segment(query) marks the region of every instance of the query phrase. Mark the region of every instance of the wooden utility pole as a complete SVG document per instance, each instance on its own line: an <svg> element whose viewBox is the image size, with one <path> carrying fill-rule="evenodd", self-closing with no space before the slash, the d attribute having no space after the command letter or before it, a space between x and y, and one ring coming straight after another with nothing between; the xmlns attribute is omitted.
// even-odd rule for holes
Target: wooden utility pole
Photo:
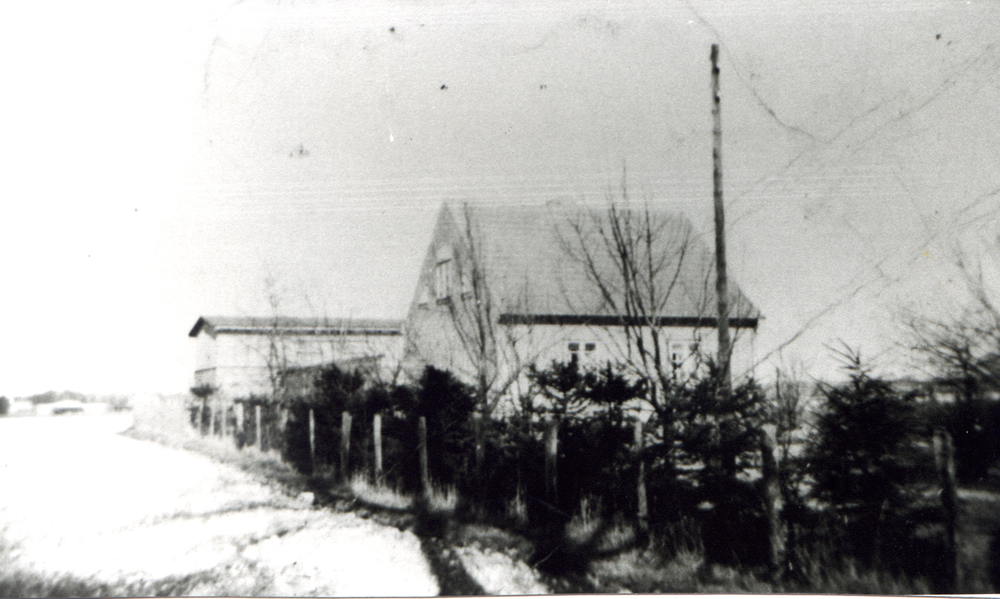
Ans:
<svg viewBox="0 0 1000 599"><path fill-rule="evenodd" d="M713 103L713 186L715 226L716 266L716 290L718 301L718 361L720 381L724 394L728 396L731 389L731 375L730 371L731 345L729 330L729 317L728 286L726 266L725 239L725 226L722 184L722 168L721 155L722 151L718 55L718 44L711 44L711 72Z"/></svg>

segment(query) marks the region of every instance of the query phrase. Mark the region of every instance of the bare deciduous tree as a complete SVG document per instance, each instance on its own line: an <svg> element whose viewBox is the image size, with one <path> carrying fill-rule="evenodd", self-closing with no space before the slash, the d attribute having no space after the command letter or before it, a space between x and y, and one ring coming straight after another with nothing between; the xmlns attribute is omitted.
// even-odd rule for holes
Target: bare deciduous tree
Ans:
<svg viewBox="0 0 1000 599"><path fill-rule="evenodd" d="M268 300L271 311L269 331L267 337L267 352L265 360L270 388L270 398L272 402L279 403L283 398L286 385L286 374L290 366L288 342L279 314L280 302L279 294L269 282L269 295Z"/></svg>
<svg viewBox="0 0 1000 599"><path fill-rule="evenodd" d="M1000 264L1000 240L988 247L985 256L971 257L968 253L958 250L955 262L957 276L965 293L965 301L954 308L951 315L937 317L909 312L904 319L911 341L911 348L924 356L938 384L951 389L958 400L972 400L982 397L984 392L1000 390L1000 363L1000 299L997 295L998 290L993 288L995 273L989 273L990 268Z"/></svg>
<svg viewBox="0 0 1000 599"><path fill-rule="evenodd" d="M447 256L434 258L434 297L420 304L407 331L410 355L420 362L449 370L461 379L471 383L475 394L476 450L477 470L481 467L485 450L483 421L494 414L501 403L513 394L528 365L533 362L536 349L531 343L532 325L528 323L502 324L504 314L527 312L528 282L518 291L515 285L497 283L494 269L502 258L496 255L495 239L486 234L481 218L489 218L467 203L454 210L446 207L441 218L451 218L439 224L447 234L432 251Z"/></svg>
<svg viewBox="0 0 1000 599"><path fill-rule="evenodd" d="M526 333L511 326L500 324L500 314L518 311L526 301L526 292L515 298L500 298L493 292L482 232L477 225L469 205L464 204L459 217L461 230L461 248L456 257L456 265L459 275L460 292L451 294L447 303L453 326L473 370L477 400L481 414L486 417L492 413L510 388L518 379L529 361L522 354Z"/></svg>
<svg viewBox="0 0 1000 599"><path fill-rule="evenodd" d="M561 241L568 256L582 266L589 280L600 295L601 311L612 318L609 328L619 333L607 335L615 344L616 357L637 376L651 382L647 387L647 402L664 418L669 411L664 392L701 369L703 360L700 345L690 349L694 364L682 364L671 353L667 343L680 325L694 329L695 342L699 341L698 328L713 326L710 284L713 271L710 257L687 219L651 208L650 201L632 203L624 173L619 198L609 193L606 208L583 211L568 223L568 233L560 232Z"/></svg>
<svg viewBox="0 0 1000 599"><path fill-rule="evenodd" d="M500 324L500 317L504 313L524 311L527 300L526 289L517 297L500 297L494 288L487 255L486 240L469 204L463 204L458 219L459 239L455 254L455 265L459 288L449 295L446 303L454 330L471 371L467 373L474 382L478 420L489 418L533 359L524 353L532 351L526 340L530 335L530 325L513 326ZM476 427L476 460L477 470L481 468L484 455L484 433L480 422Z"/></svg>

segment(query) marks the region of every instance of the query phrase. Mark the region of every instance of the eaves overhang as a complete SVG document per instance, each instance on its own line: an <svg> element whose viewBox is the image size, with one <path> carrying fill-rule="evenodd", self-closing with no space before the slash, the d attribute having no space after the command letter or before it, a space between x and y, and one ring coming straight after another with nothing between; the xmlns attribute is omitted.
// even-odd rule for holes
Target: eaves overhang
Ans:
<svg viewBox="0 0 1000 599"><path fill-rule="evenodd" d="M542 314L504 313L499 317L499 325L541 325L609 327L630 326L682 327L689 328L717 328L719 318L713 317L674 316L647 317L606 315ZM756 329L759 323L759 317L734 317L729 319L730 328Z"/></svg>

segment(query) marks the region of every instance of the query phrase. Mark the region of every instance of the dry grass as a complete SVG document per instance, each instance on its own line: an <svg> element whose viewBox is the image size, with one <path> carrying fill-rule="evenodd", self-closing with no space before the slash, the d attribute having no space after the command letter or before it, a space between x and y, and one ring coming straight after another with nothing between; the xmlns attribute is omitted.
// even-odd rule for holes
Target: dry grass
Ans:
<svg viewBox="0 0 1000 599"><path fill-rule="evenodd" d="M458 506L459 502L459 495L454 486L442 487L434 485L426 497L426 505L428 510L433 513L443 515L450 515L454 513Z"/></svg>
<svg viewBox="0 0 1000 599"><path fill-rule="evenodd" d="M83 580L67 575L58 576L49 578L35 573L10 567L5 565L0 570L0 597L97 597L120 596L140 596L130 591L129 586L123 583L117 584L102 583L94 580Z"/></svg>
<svg viewBox="0 0 1000 599"><path fill-rule="evenodd" d="M639 545L640 535L634 523L621 518L602 518L600 500L592 498L583 498L577 511L564 529L564 538L574 551L588 558L586 577L598 592L669 593L691 593L704 591L705 560L700 544L688 542L689 534L659 535ZM730 584L725 592L748 592L748 584Z"/></svg>
<svg viewBox="0 0 1000 599"><path fill-rule="evenodd" d="M894 576L884 571L860 569L854 562L846 562L837 567L823 566L817 560L810 563L807 574L809 585L805 592L831 594L902 595L930 594L931 590L929 583L923 579L912 580Z"/></svg>
<svg viewBox="0 0 1000 599"><path fill-rule="evenodd" d="M678 551L669 559L648 546L629 549L590 562L588 577L600 592L663 593L743 593L766 594L775 590L770 584L759 579L751 572L729 567L707 564L702 552L686 549Z"/></svg>
<svg viewBox="0 0 1000 599"><path fill-rule="evenodd" d="M603 521L600 515L600 500L590 497L583 497L580 501L580 507L566 526L564 534L569 542L579 545L590 542L596 534L599 534Z"/></svg>
<svg viewBox="0 0 1000 599"><path fill-rule="evenodd" d="M99 580L95 578L84 578L66 573L41 573L22 566L19 562L17 546L9 542L0 529L0 597L6 598L35 597L120 597L173 596L201 594L208 589L213 595L238 596L253 592L255 588L232 588L220 583L219 576L212 572L198 572L179 577L173 576L157 580L128 581L124 580Z"/></svg>
<svg viewBox="0 0 1000 599"><path fill-rule="evenodd" d="M528 511L527 502L525 498L523 490L519 488L516 496L512 499L506 502L505 514L509 521L513 522L518 526L522 527L528 524Z"/></svg>
<svg viewBox="0 0 1000 599"><path fill-rule="evenodd" d="M355 474L348 484L348 488L357 498L374 507L379 507L394 510L409 510L415 506L415 498L411 495L402 492L398 489L379 484L374 484L369 481L368 477L362 474ZM423 504L426 510L437 515L452 515L458 507L459 501L459 494L453 486L444 487L434 486L424 498Z"/></svg>
<svg viewBox="0 0 1000 599"><path fill-rule="evenodd" d="M647 550L633 549L610 558L592 561L589 570L589 577L597 589L603 592L660 593L692 593L698 591L698 573L704 562L703 556L686 552L678 555L672 560L665 562L655 553Z"/></svg>
<svg viewBox="0 0 1000 599"><path fill-rule="evenodd" d="M4 531L0 531L0 597L82 597L107 596L124 593L115 593L117 589L109 585L89 580L82 580L68 576L44 576L19 566L17 546L7 540Z"/></svg>
<svg viewBox="0 0 1000 599"><path fill-rule="evenodd" d="M67 574L49 577L23 570L16 570L4 567L0 571L0 597L18 598L23 597L150 597L175 596L200 596L210 594L214 596L252 596L265 586L231 588L219 580L219 576L211 572L202 572L181 577L169 577L161 580L133 582L121 581L107 582L94 579L83 579Z"/></svg>
<svg viewBox="0 0 1000 599"><path fill-rule="evenodd" d="M957 538L960 566L960 590L965 593L988 594L996 593L1000 588L1000 493L990 490L960 489L959 494L959 504L961 508Z"/></svg>
<svg viewBox="0 0 1000 599"><path fill-rule="evenodd" d="M413 505L413 498L393 488L379 484L372 484L365 475L357 474L350 481L348 485L352 493L364 502L376 506L393 510L409 510Z"/></svg>

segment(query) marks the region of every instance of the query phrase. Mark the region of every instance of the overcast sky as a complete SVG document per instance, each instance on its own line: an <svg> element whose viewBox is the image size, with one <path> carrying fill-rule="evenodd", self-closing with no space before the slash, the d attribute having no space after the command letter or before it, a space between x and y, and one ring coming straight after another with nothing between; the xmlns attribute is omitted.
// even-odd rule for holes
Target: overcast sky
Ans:
<svg viewBox="0 0 1000 599"><path fill-rule="evenodd" d="M907 355L895 350L901 308L939 312L958 296L950 267L956 242L973 249L996 242L1000 181L1000 4L993 2L723 2L672 0L654 2L378 2L277 0L71 3L9 3L0 10L3 85L0 269L5 325L0 343L0 394L12 396L66 388L88 392L179 391L191 386L194 347L186 334L200 314L268 314L269 285L289 315L402 317L411 298L436 211L443 200L541 202L556 198L599 200L627 174L631 192L686 212L700 230L710 235L712 185L709 47L721 44L723 152L731 274L766 316L756 343L761 356L783 346L783 359L821 377L831 373L828 345L842 339L891 370L905 366Z"/></svg>

